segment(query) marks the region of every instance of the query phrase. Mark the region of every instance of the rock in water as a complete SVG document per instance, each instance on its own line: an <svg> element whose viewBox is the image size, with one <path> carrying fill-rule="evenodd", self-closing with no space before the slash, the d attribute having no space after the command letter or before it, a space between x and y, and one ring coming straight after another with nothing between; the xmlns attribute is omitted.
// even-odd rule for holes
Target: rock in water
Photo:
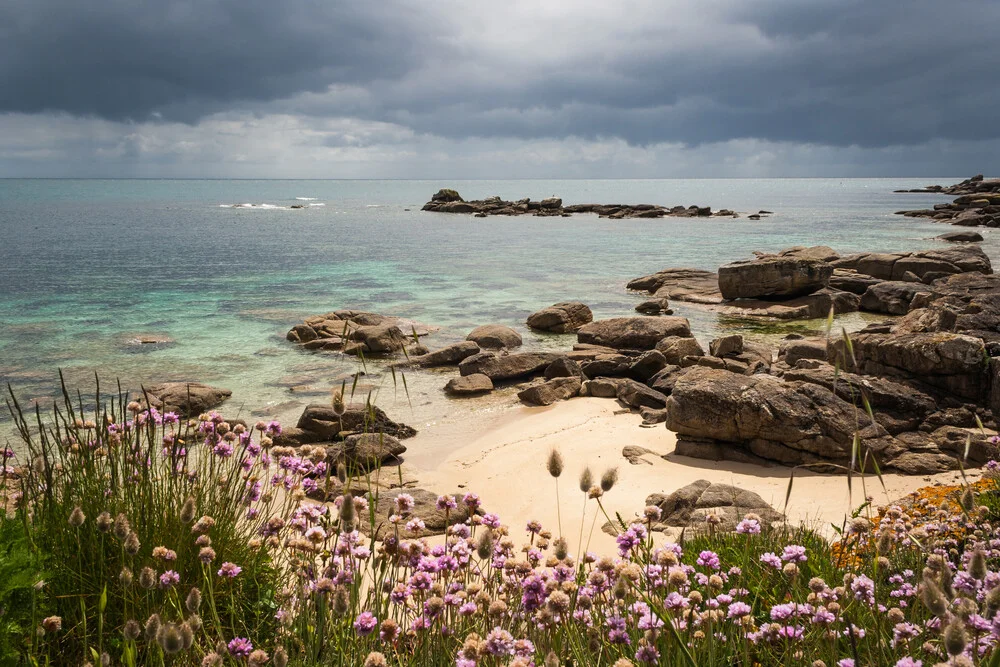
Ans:
<svg viewBox="0 0 1000 667"><path fill-rule="evenodd" d="M480 352L479 345L473 341L463 341L417 356L411 357L410 362L414 365L422 367L432 367L456 365L465 359Z"/></svg>
<svg viewBox="0 0 1000 667"><path fill-rule="evenodd" d="M489 349L506 348L510 349L522 346L522 338L518 333L509 327L497 324L479 326L469 333L465 340L476 342L480 347Z"/></svg>
<svg viewBox="0 0 1000 667"><path fill-rule="evenodd" d="M686 318L678 317L624 317L596 321L582 327L578 332L578 342L586 344L594 344L619 349L647 350L655 348L660 341L669 336L691 337L690 325Z"/></svg>
<svg viewBox="0 0 1000 667"><path fill-rule="evenodd" d="M969 230L967 231L960 231L950 232L937 236L936 239L952 242L968 243L973 242L980 242L984 240L984 238L980 233Z"/></svg>
<svg viewBox="0 0 1000 667"><path fill-rule="evenodd" d="M491 392L494 387L490 378L484 374L476 373L451 379L446 385L444 389L445 393L449 395L458 397L479 395Z"/></svg>
<svg viewBox="0 0 1000 667"><path fill-rule="evenodd" d="M519 378L541 373L560 356L552 353L520 353L500 356L488 354L475 355L464 360L458 365L461 375L466 376L474 374L482 374L487 376L494 382Z"/></svg>
<svg viewBox="0 0 1000 667"><path fill-rule="evenodd" d="M591 309L583 303L577 302L561 302L553 305L530 315L527 319L527 326L533 329L558 333L569 333L574 332L584 325L593 321L593 315Z"/></svg>
<svg viewBox="0 0 1000 667"><path fill-rule="evenodd" d="M170 411L189 416L196 415L219 406L233 394L230 390L218 388L200 383L169 382L147 386L145 390L153 407L165 412Z"/></svg>

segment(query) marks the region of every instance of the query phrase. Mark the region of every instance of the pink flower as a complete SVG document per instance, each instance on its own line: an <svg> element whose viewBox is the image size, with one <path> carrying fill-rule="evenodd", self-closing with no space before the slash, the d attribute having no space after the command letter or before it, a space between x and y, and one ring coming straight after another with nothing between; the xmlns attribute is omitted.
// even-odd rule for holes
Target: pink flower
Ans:
<svg viewBox="0 0 1000 667"><path fill-rule="evenodd" d="M175 571L169 570L160 575L159 581L162 588L169 588L179 583L179 574Z"/></svg>
<svg viewBox="0 0 1000 667"><path fill-rule="evenodd" d="M365 611L358 615L354 623L354 627L357 633L362 636L366 636L372 633L378 625L378 619L371 612Z"/></svg>
<svg viewBox="0 0 1000 667"><path fill-rule="evenodd" d="M220 577L236 578L241 573L242 569L240 566L230 562L224 562L221 566L217 573Z"/></svg>

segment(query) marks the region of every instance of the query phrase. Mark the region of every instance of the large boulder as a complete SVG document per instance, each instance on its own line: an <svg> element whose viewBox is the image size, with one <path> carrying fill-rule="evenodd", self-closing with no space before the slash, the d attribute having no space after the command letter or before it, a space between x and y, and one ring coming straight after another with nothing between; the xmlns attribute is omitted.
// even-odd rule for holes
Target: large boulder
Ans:
<svg viewBox="0 0 1000 667"><path fill-rule="evenodd" d="M965 335L943 332L922 333L860 333L850 334L851 350L847 350L843 338L830 341L830 361L849 371L892 378L899 378L920 386L931 387L971 401L984 401L988 395L990 386L988 356L982 339Z"/></svg>
<svg viewBox="0 0 1000 667"><path fill-rule="evenodd" d="M686 358L694 358L704 356L705 354L704 350L696 339L689 337L672 336L663 339L656 344L655 349L663 354L667 364L676 365L680 366L689 364L683 361Z"/></svg>
<svg viewBox="0 0 1000 667"><path fill-rule="evenodd" d="M586 324L593 321L593 315L591 309L583 303L577 302L561 302L553 305L530 315L527 319L527 326L533 329L558 333L573 333Z"/></svg>
<svg viewBox="0 0 1000 667"><path fill-rule="evenodd" d="M481 354L470 357L462 361L459 365L460 375L484 374L494 382L519 378L542 373L546 368L561 355L550 353L516 353L518 354L501 355Z"/></svg>
<svg viewBox="0 0 1000 667"><path fill-rule="evenodd" d="M601 345L618 349L652 350L660 341L669 336L691 337L690 325L686 318L678 317L624 317L596 321L583 326L578 332L578 341L582 343Z"/></svg>
<svg viewBox="0 0 1000 667"><path fill-rule="evenodd" d="M453 189L443 188L433 195L431 199L432 202L459 202L464 201L463 199L457 191Z"/></svg>
<svg viewBox="0 0 1000 667"><path fill-rule="evenodd" d="M657 408L665 407L667 400L667 396L660 392L634 380L625 378L620 380L617 386L617 398L624 404L637 409L642 407Z"/></svg>
<svg viewBox="0 0 1000 667"><path fill-rule="evenodd" d="M863 409L844 400L824 387L810 383L788 382L766 374L743 376L724 370L695 367L678 379L667 402L667 428L678 433L678 453L698 454L696 449L682 447L681 441L724 443L723 449L738 449L761 458L793 465L829 462L843 464L849 461L860 412L860 435L870 449L884 461L902 452L904 448L892 439L882 427L865 420Z"/></svg>
<svg viewBox="0 0 1000 667"><path fill-rule="evenodd" d="M417 538L444 534L448 526L463 523L469 518L470 512L467 505L463 503L461 494L444 494L452 497L457 507L449 510L439 509L437 501L439 494L422 489L408 489L382 490L377 494L368 497L375 507L375 521L376 529L374 537L380 539L392 534L397 528L388 521L389 517L398 513L395 501L396 495L405 494L413 498L413 509L403 517L403 521L398 528L401 539ZM413 518L419 518L423 523L423 527L413 531L402 528Z"/></svg>
<svg viewBox="0 0 1000 667"><path fill-rule="evenodd" d="M705 528L707 515L714 515L720 522L714 530L732 531L747 514L756 514L764 525L781 520L783 516L756 493L730 485L710 482L706 480L699 480L668 494L653 494L647 497L645 505L658 507L662 513L658 524L663 526L680 527ZM654 525L655 530L660 526Z"/></svg>
<svg viewBox="0 0 1000 667"><path fill-rule="evenodd" d="M931 287L918 282L885 281L875 284L869 287L861 298L860 307L863 311L898 315L902 315L907 313L914 298L917 294L931 292Z"/></svg>
<svg viewBox="0 0 1000 667"><path fill-rule="evenodd" d="M482 348L494 349L503 348L511 349L522 346L522 339L520 335L511 328L503 325L495 324L490 324L477 327L465 337L467 341L472 341L476 343Z"/></svg>
<svg viewBox="0 0 1000 667"><path fill-rule="evenodd" d="M984 237L978 232L970 230L959 230L961 231L948 232L935 237L940 240L956 243L967 243L980 242L984 240Z"/></svg>
<svg viewBox="0 0 1000 667"><path fill-rule="evenodd" d="M722 302L723 298L719 290L718 274L700 269L676 268L662 271L630 281L627 285L627 289L645 291L661 299L706 304L717 304Z"/></svg>
<svg viewBox="0 0 1000 667"><path fill-rule="evenodd" d="M916 252L892 253L862 253L844 256L833 262L835 268L850 269L882 280L901 281L906 273L910 273L922 282L929 283L942 276L967 272L992 273L991 261L978 245L963 244L958 246Z"/></svg>
<svg viewBox="0 0 1000 667"><path fill-rule="evenodd" d="M557 377L528 387L518 392L518 399L530 405L547 406L561 400L567 400L578 395L581 387L581 377L576 375L571 377Z"/></svg>
<svg viewBox="0 0 1000 667"><path fill-rule="evenodd" d="M780 254L776 255L763 255L751 260L738 261L719 267L719 289L724 299L755 298L782 299L806 295L826 287L833 272L833 267L829 262L807 254Z"/></svg>
<svg viewBox="0 0 1000 667"><path fill-rule="evenodd" d="M479 345L473 341L461 341L427 353L423 355L411 357L410 362L415 365L423 367L431 367L456 365L465 359L480 352Z"/></svg>
<svg viewBox="0 0 1000 667"><path fill-rule="evenodd" d="M445 393L452 396L460 397L480 395L491 392L494 386L491 380L488 376L479 373L450 379L444 389Z"/></svg>
<svg viewBox="0 0 1000 667"><path fill-rule="evenodd" d="M230 390L219 388L196 382L168 382L151 385L144 388L151 406L165 412L174 412L186 416L197 415L219 406L233 394Z"/></svg>
<svg viewBox="0 0 1000 667"><path fill-rule="evenodd" d="M323 442L336 440L353 433L366 433L383 434L403 439L416 435L416 430L404 424L394 422L377 406L359 403L346 404L344 415L338 416L331 405L314 404L307 406L295 426L304 432L301 442Z"/></svg>
<svg viewBox="0 0 1000 667"><path fill-rule="evenodd" d="M383 433L362 433L347 436L343 442L327 447L327 460L335 464L344 463L349 471L369 471L388 463L395 462L398 457L406 451L406 447L400 443L397 438Z"/></svg>
<svg viewBox="0 0 1000 667"><path fill-rule="evenodd" d="M378 354L388 354L397 352L403 348L407 338L399 327L394 324L382 324L373 326L362 326L354 330L351 334L351 340L359 343L363 351Z"/></svg>

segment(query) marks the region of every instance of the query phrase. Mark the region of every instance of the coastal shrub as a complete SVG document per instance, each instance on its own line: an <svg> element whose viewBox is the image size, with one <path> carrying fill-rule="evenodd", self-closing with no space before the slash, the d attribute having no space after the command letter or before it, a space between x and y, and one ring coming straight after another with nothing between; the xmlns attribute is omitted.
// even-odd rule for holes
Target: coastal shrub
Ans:
<svg viewBox="0 0 1000 667"><path fill-rule="evenodd" d="M1000 659L994 648L1000 629L1000 540L994 536L998 490L993 463L980 484L926 490L881 509L867 500L840 528L835 544L813 531L746 515L732 533L717 532L711 516L673 543L654 531L661 510L648 506L635 521L611 520L601 499L616 490L617 473L582 474L572 491L584 509L579 517L560 516L556 526L507 527L474 493L438 497L436 511L445 517L445 535L427 538L413 497L383 481L328 469L324 447L285 448L272 443L281 426L266 422L249 427L211 413L193 421L159 413L118 393L89 415L67 395L48 422L36 413L34 425L11 403L24 446L21 462L5 468L9 510L1 528L31 566L10 597L16 607L13 647L35 664L220 665L419 665L469 667L585 665L780 665L871 666L995 665ZM616 535L617 554L604 556L587 551L598 515ZM558 493L564 464L557 453L538 464L548 466ZM311 501L307 495L318 488L336 490L330 503Z"/></svg>

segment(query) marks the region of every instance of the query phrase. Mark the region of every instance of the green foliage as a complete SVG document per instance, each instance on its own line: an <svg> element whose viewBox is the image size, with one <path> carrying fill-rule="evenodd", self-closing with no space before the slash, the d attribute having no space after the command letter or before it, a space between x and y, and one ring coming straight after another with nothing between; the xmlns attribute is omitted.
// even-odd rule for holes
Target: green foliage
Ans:
<svg viewBox="0 0 1000 667"><path fill-rule="evenodd" d="M34 626L33 611L36 592L33 586L44 578L39 568L22 522L16 517L0 517L0 665L17 664L18 659L25 651ZM43 616L43 610L35 608L35 617Z"/></svg>

